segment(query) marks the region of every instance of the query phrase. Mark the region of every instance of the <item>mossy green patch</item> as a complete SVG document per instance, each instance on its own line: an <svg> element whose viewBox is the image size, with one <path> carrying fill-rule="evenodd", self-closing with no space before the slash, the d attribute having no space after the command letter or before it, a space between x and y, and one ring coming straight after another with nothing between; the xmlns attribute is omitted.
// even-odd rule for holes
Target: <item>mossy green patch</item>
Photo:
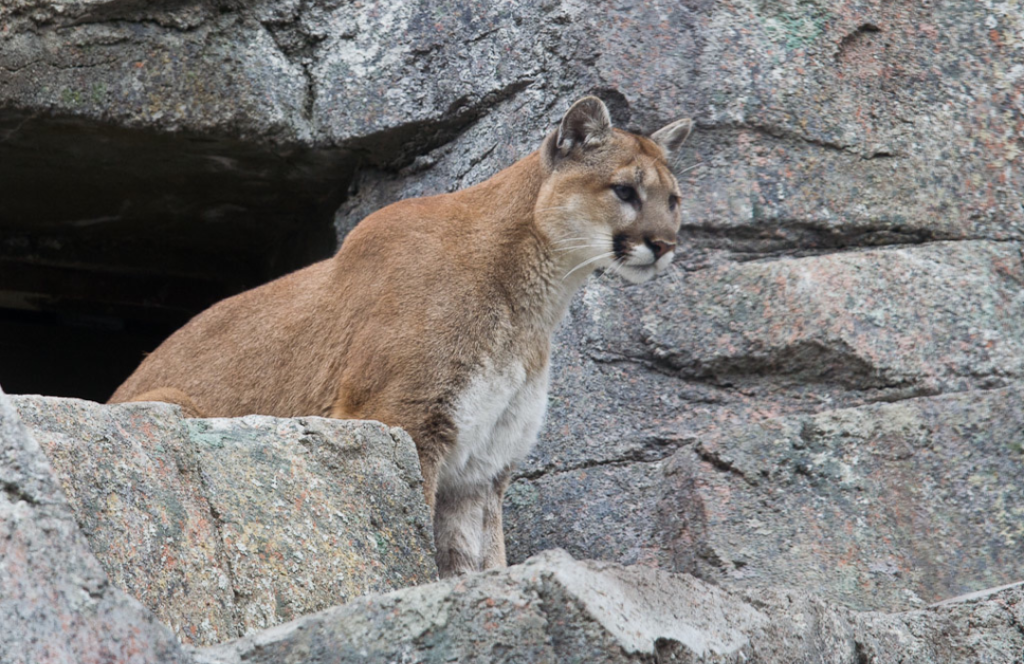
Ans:
<svg viewBox="0 0 1024 664"><path fill-rule="evenodd" d="M90 90L91 101L96 104L101 104L106 99L107 93L107 85L101 82L92 83Z"/></svg>
<svg viewBox="0 0 1024 664"><path fill-rule="evenodd" d="M764 19L763 23L769 38L778 43L784 43L787 49L798 49L805 48L816 40L823 34L827 18L823 13L814 11L806 14L783 13L776 16Z"/></svg>
<svg viewBox="0 0 1024 664"><path fill-rule="evenodd" d="M69 88L64 88L61 93L61 99L64 104L71 106L76 106L81 104L83 100L83 96L80 91Z"/></svg>

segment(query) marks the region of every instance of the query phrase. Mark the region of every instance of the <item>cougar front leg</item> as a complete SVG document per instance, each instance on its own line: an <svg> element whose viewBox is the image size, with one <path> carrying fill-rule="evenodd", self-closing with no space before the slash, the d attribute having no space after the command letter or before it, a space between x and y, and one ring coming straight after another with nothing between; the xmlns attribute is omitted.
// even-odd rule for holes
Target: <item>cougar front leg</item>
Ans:
<svg viewBox="0 0 1024 664"><path fill-rule="evenodd" d="M441 578L481 570L482 554L484 542L484 512L488 497L487 487L463 486L439 486L436 496L434 522L434 530L439 574Z"/></svg>
<svg viewBox="0 0 1024 664"><path fill-rule="evenodd" d="M493 480L484 502L483 525L483 535L484 539L482 569L502 568L507 566L502 514L503 498L510 480L511 468L507 468Z"/></svg>

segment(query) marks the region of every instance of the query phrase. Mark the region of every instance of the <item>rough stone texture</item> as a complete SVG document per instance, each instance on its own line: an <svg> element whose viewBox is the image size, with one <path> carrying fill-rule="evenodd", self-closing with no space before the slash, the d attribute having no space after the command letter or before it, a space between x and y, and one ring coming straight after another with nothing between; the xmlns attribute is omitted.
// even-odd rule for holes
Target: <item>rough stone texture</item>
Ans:
<svg viewBox="0 0 1024 664"><path fill-rule="evenodd" d="M394 43L364 71L370 81L386 80L388 96L415 102L417 94L435 95L435 87L418 75L417 67L427 67L441 82L487 54L485 43L494 51L526 29L533 34L501 62L520 63L531 84L454 142L417 161L428 172L381 178L391 185L371 187L370 197L383 202L399 195L464 186L537 146L541 134L573 95L595 90L609 101L618 122L650 131L678 116L693 116L700 126L679 169L702 163L686 175L685 234L704 249L762 253L969 238L1019 239L1024 212L1020 204L1024 78L1018 65L1024 44L1024 12L1012 3L838 1L746 0L726 4L709 2L608 4L520 3L504 18L501 3L485 3L471 15L452 12L442 23L455 38L416 59L415 43L439 39L433 25L403 24L415 36ZM496 88L496 78L514 79L501 67L495 76L479 75L477 93ZM475 21L491 22L492 33L466 46L465 41L479 34ZM380 29L377 44L390 40L390 33Z"/></svg>
<svg viewBox="0 0 1024 664"><path fill-rule="evenodd" d="M719 655L719 661L738 661L749 645L748 633L766 627L766 616L719 589L686 576L675 576L643 567L623 568L608 564L577 562L563 552L551 551L534 558L521 566L365 599L232 643L198 652L197 661L206 664L306 661L313 662L492 662L515 661L556 662L620 662L645 661L671 644L684 656Z"/></svg>
<svg viewBox="0 0 1024 664"><path fill-rule="evenodd" d="M668 280L663 288L616 290L600 282L592 284L563 336L567 347L556 372L547 434L509 490L507 529L512 561L558 545L578 556L654 564L736 586L798 585L858 608L903 608L1023 578L1024 502L1016 489L1024 480L1024 418L1019 411L1024 384L1011 379L1020 319L1000 303L1020 301L1009 285L970 289L973 279L985 280L984 262L962 272L960 292L935 279L919 299L945 293L934 312L959 310L960 316L902 317L899 299L850 303L846 320L862 315L846 329L828 328L829 299L847 293L813 270L815 259L735 266L698 285L689 280L691 304L676 310L660 297L680 287ZM850 339L838 344L847 357L822 357L829 335ZM730 326L705 311L724 302L734 312ZM770 298L758 297L756 286L730 287L740 279L774 289ZM776 266L791 273L748 281L749 273L776 272ZM935 247L881 252L933 255ZM965 390L915 398L942 390L936 382ZM817 288L825 302L806 306ZM874 315L889 319L884 328L871 325ZM863 381L850 391L843 381ZM823 341L803 348L806 337Z"/></svg>
<svg viewBox="0 0 1024 664"><path fill-rule="evenodd" d="M858 662L885 664L903 662L1016 662L1024 659L1024 646L1020 643L1024 629L1024 585L1019 583L948 600L927 609L898 614L865 613L854 616L853 620L858 637Z"/></svg>
<svg viewBox="0 0 1024 664"><path fill-rule="evenodd" d="M676 167L686 193L678 270L655 284L626 288L609 279L590 282L558 340L547 429L509 493L509 544L513 561L554 545L583 557L654 563L751 590L779 580L858 607L901 608L1021 578L1024 514L1016 487L1022 483L1022 226L1024 222L1024 12L1018 4L989 1L761 0L612 3L551 0L462 4L438 1L242 3L6 0L0 7L0 185L10 216L0 255L42 269L116 264L133 273L188 274L229 287L227 274L266 275L275 269L232 264L218 248L236 241L281 267L287 254L317 255L297 230L305 217L325 226L343 197L334 222L340 237L368 212L402 197L456 189L479 181L534 149L572 99L590 91L603 97L619 126L648 131L680 116L694 117L698 128ZM3 275L0 299L40 308L40 293L87 301L96 294L57 293L44 279ZM142 308L147 298L112 288L106 280L102 299ZM54 196L54 181L89 181L88 195ZM163 162L175 166L122 192L118 187ZM183 312L199 301L183 296L157 302ZM186 243L199 236L210 259L195 261ZM24 173L52 173L51 182L26 186ZM184 238L165 253L153 252L168 237ZM278 216L289 226L255 230Z"/></svg>
<svg viewBox="0 0 1024 664"><path fill-rule="evenodd" d="M12 664L102 663L109 662L167 663L191 661L168 628L160 624L151 612L113 586L89 548L41 448L19 418L9 398L0 390L0 626L0 661Z"/></svg>
<svg viewBox="0 0 1024 664"><path fill-rule="evenodd" d="M301 661L321 663L390 662L714 662L875 664L896 663L1012 662L1024 649L1021 612L1024 607L1024 585L1017 585L907 613L857 613L830 604L811 595L771 589L744 596L691 578L639 566L628 567L573 559L564 552L551 550L515 567L366 598L231 643L195 651L196 664L252 664Z"/></svg>
<svg viewBox="0 0 1024 664"><path fill-rule="evenodd" d="M1024 299L1020 294L1024 276L1019 247L1004 242L936 242L929 245L719 267L696 273L684 286L675 282L630 299L641 308L641 357L682 378L729 380L748 377L810 385L826 383L888 399L1001 385L1024 374ZM609 319L603 326L610 329L616 322Z"/></svg>
<svg viewBox="0 0 1024 664"><path fill-rule="evenodd" d="M234 420L185 420L176 407L160 404L126 404L107 407L78 400L15 396L14 402L49 456L92 547L115 585L144 602L186 643L217 643L373 592L383 592L436 579L429 516L422 497L418 460L412 442L404 432L371 422L344 422L313 418L286 420L255 416Z"/></svg>
<svg viewBox="0 0 1024 664"><path fill-rule="evenodd" d="M483 3L471 8L452 2L353 3L316 0L312 2L259 2L235 5L197 0L138 4L106 0L7 0L0 8L5 46L0 66L3 106L41 115L65 115L135 128L220 134L289 146L358 147L383 164L410 148L437 147L501 100L542 78L551 79L556 57L564 63L576 53L569 36L579 36L571 20L584 13L584 6L569 2Z"/></svg>
<svg viewBox="0 0 1024 664"><path fill-rule="evenodd" d="M967 238L1017 240L1024 216L1021 200L1022 53L1024 12L1012 3L975 2L890 3L879 0L742 0L730 3L582 3L577 0L476 3L472 8L441 0L363 4L326 0L233 4L196 0L139 4L114 0L6 0L0 7L0 107L6 109L3 146L36 127L40 140L61 131L86 135L97 123L141 130L147 137L173 131L273 146L245 168L231 145L212 146L205 158L182 164L181 172L200 177L214 162L235 175L216 189L233 197L232 181L252 185L251 173L302 150L323 149L346 185L357 165L385 169L363 173L357 195L343 208L338 227L347 228L367 211L400 196L460 187L485 177L532 149L571 99L588 91L606 97L619 124L648 131L677 116L693 115L701 128L680 168L704 164L687 174L686 233L700 249L763 253ZM272 177L274 187L286 181L311 182L310 198L327 194L327 185L313 177L315 163L298 156L299 172ZM236 203L206 221L238 212ZM93 217L120 216L113 201L111 211ZM100 140L92 158L103 158ZM12 156L25 159L24 144Z"/></svg>
<svg viewBox="0 0 1024 664"><path fill-rule="evenodd" d="M113 587L89 551L45 457L9 399L0 392L0 525L0 614L5 628L0 636L0 658L5 662L192 662L202 664L305 662L690 662L694 661L788 663L1011 662L1024 650L1024 585L995 589L904 614L857 613L803 593L764 588L745 595L695 579L646 567L575 561L563 551L550 551L515 567L367 597L214 647L185 651L151 613ZM96 411L109 414L106 430L89 441L109 454L115 429L160 429L159 418L175 415L173 408L134 405L105 407L66 400L19 398L20 409L32 416L47 410L61 413L47 420L52 452L70 443L59 439L61 418L78 417L95 424ZM203 444L215 447L227 463L238 462L230 447L245 446L247 461L266 465L240 437L247 423L280 437L291 425L330 424L321 420L278 420L275 432L265 417L239 420L197 420L190 423L201 460ZM181 449L154 450L148 478L142 474L142 450L125 450L121 479L142 480L134 495L142 499L168 485L169 465L180 463ZM379 426L357 423L356 435L380 435ZM306 431L313 449L330 445L315 437L324 431ZM339 450L336 444L327 456L337 461ZM84 471L103 471L98 463Z"/></svg>

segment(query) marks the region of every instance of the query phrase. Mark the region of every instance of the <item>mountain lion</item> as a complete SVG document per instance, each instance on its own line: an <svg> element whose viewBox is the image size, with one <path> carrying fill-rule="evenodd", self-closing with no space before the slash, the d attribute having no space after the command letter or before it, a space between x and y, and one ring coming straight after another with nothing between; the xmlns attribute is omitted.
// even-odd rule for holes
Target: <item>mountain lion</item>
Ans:
<svg viewBox="0 0 1024 664"><path fill-rule="evenodd" d="M594 96L576 102L536 151L482 183L454 193L400 201L369 215L349 234L334 257L218 303L196 317L157 348L117 390L110 402L166 400L181 405L187 415L229 417L251 414L369 419L404 428L418 445L426 500L434 515L438 568L442 576L506 565L501 508L511 469L532 449L545 414L551 337L574 293L594 270L600 267L639 284L669 268L680 223L680 190L667 162L690 132L690 120L678 120L646 138L613 128L606 106Z"/></svg>

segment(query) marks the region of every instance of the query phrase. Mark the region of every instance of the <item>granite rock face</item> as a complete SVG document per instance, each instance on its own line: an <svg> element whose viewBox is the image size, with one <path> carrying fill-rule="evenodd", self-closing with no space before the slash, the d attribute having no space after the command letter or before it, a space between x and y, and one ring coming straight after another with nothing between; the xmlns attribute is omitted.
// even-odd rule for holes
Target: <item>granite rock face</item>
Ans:
<svg viewBox="0 0 1024 664"><path fill-rule="evenodd" d="M916 611L891 614L853 612L810 595L776 590L747 595L725 590L689 577L646 568L574 560L563 551L549 551L515 567L366 598L219 646L194 651L197 664L252 664L300 661L320 664L376 662L554 662L565 663L688 662L821 663L847 664L903 662L1011 662L1024 649L1024 635L1019 626L1024 590L1020 584ZM984 636L971 632L971 626L984 624Z"/></svg>
<svg viewBox="0 0 1024 664"><path fill-rule="evenodd" d="M658 436L620 441L609 430L607 453L619 442L621 455L577 465L553 465L523 476L510 487L507 505L511 513L508 536L513 560L552 546L568 546L575 555L659 565L663 568L690 572L730 587L797 586L857 608L913 607L960 593L1005 583L1024 576L1020 555L1021 501L1021 386L995 390L824 411L813 415L774 416L739 424L702 417L695 422L665 427ZM579 444L606 447L599 436L586 436Z"/></svg>
<svg viewBox="0 0 1024 664"><path fill-rule="evenodd" d="M42 309L98 300L105 310L195 310L216 286L229 292L331 249L365 214L399 198L453 190L479 181L533 151L573 99L590 92L605 99L618 126L646 132L686 115L698 126L675 167L685 192L677 269L653 284L626 287L607 277L588 283L557 340L547 427L508 493L506 529L513 563L556 545L581 558L658 565L751 593L779 583L849 607L894 611L1021 579L1024 537L1024 429L1019 406L1024 388L1024 231L1024 10L1012 2L762 0L613 3L548 0L462 4L447 2L162 2L10 0L0 5L0 188L8 215L0 221L0 300ZM254 614L239 610L213 570L244 569L249 541L268 542L263 532L202 517L190 537L220 528L220 544L209 549L210 567L176 555L174 565L193 565L209 612L235 607L207 626L169 615L168 622L219 637L314 604L250 583ZM996 599L944 609L955 623L892 627L877 613L877 636L857 641L854 661L895 661L902 642L918 661L955 661L978 636L957 619L1008 630L999 602L1011 600ZM207 430L188 430L193 452L153 450L126 456L184 478L221 458L205 450ZM179 514L245 511L225 493L199 495L175 488ZM51 289L77 280L46 278L53 266L85 272L116 269L95 288ZM148 293L115 287L123 273L155 277ZM140 593L184 593L139 579ZM976 659L1012 662L995 649ZM148 560L167 561L152 539ZM261 462L278 469L276 450Z"/></svg>
<svg viewBox="0 0 1024 664"><path fill-rule="evenodd" d="M1024 425L1019 414L1024 328L1021 250L1024 80L1019 65L1023 13L1017 7L979 3L781 2L681 3L682 21L651 5L604 13L619 20L587 42L598 52L594 68L624 100L618 112L647 130L676 115L692 115L698 127L677 170L686 193L681 249L675 272L648 286L622 286L609 277L590 281L557 341L547 428L508 495L510 553L514 562L556 545L579 557L656 564L745 589L773 583L794 584L854 607L894 610L1024 578L1024 507L1013 487L1024 483ZM642 27L664 38L646 66L620 67L624 57L649 53L631 41Z"/></svg>
<svg viewBox="0 0 1024 664"><path fill-rule="evenodd" d="M648 132L677 117L694 117L699 127L678 167L684 181L684 235L695 249L694 266L722 251L759 255L953 239L1019 239L1022 225L1020 124L1024 79L1019 68L1024 14L1016 5L954 2L905 3L834 1L745 0L732 3L520 3L503 16L501 3L481 3L474 13L443 13L443 3L432 3L445 18L436 23L400 23L407 37L391 43L386 68L365 70L370 79L383 72L390 96L403 100L434 93L432 81L423 81L416 68L428 66L439 81L473 63L529 30L533 37L508 54L493 75L477 76L480 91L494 90L507 65L528 57L529 86L493 108L459 138L418 159L406 173L363 176L367 186L343 210L340 227L348 227L368 210L397 197L461 187L482 178L534 149L572 98L589 91L605 97L618 124ZM417 43L442 40L453 37L417 59ZM488 22L490 33L480 37L475 22Z"/></svg>
<svg viewBox="0 0 1024 664"><path fill-rule="evenodd" d="M0 662L35 664L128 662L185 663L192 661L169 630L149 610L114 586L91 551L39 445L21 421L10 399L0 390L0 625Z"/></svg>
<svg viewBox="0 0 1024 664"><path fill-rule="evenodd" d="M476 3L472 8L439 0L384 3L294 2L219 3L202 0L137 4L106 0L10 0L1 6L0 90L5 150L24 160L23 131L41 141L51 133L88 139L99 126L137 130L136 141L171 132L212 138L208 151L181 165L180 172L202 177L231 172L217 189L232 198L233 185L309 183L305 197L329 199L329 184L315 175L331 163L343 190L359 170L359 184L338 218L343 231L370 210L399 197L456 188L478 181L534 149L571 100L590 91L605 97L619 125L649 131L676 117L693 116L701 129L679 167L687 186L685 234L702 250L760 254L923 242L936 239L1019 239L1022 221L1019 128L1024 79L1019 68L1024 12L1010 3L748 0L726 4L697 1L666 5L585 3L574 0ZM257 214L239 197L218 210L211 200L207 221ZM112 198L106 216L134 220L142 198L126 207ZM120 141L103 139L93 144L95 159ZM266 177L282 158L298 167ZM64 211L48 221L69 226L72 218ZM54 151L71 150L76 140L53 146ZM242 153L255 144L265 148L258 155ZM172 154L173 144L153 145Z"/></svg>
<svg viewBox="0 0 1024 664"><path fill-rule="evenodd" d="M16 396L12 399L49 458L92 548L115 586L136 597L174 630L183 643L213 644L363 596L435 580L430 518L423 500L418 462L413 443L404 432L371 422L344 422L313 418L286 420L255 416L239 419L185 420L177 408L163 404L100 405L78 400Z"/></svg>
<svg viewBox="0 0 1024 664"><path fill-rule="evenodd" d="M782 259L726 263L641 287L621 288L604 278L590 284L561 335L547 433L509 491L509 538L513 561L558 545L581 557L656 564L738 587L796 584L857 608L902 609L1023 578L1024 503L1016 489L1024 480L1024 420L1021 416L1022 302L1020 249L1011 243L963 240Z"/></svg>

